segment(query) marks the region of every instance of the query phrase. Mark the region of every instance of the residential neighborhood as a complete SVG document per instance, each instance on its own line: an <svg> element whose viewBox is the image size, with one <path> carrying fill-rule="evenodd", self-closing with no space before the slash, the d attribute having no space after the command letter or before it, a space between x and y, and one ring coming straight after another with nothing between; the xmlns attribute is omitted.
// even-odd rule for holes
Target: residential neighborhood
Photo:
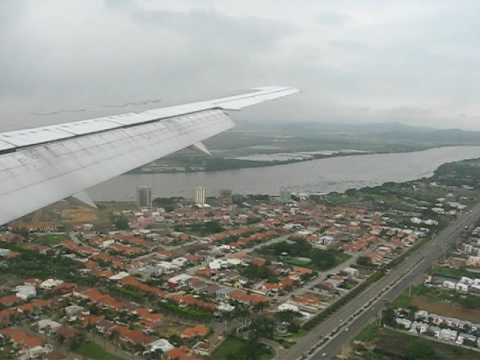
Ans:
<svg viewBox="0 0 480 360"><path fill-rule="evenodd" d="M465 188L444 186L427 179L412 182L323 195L290 193L287 197L230 194L207 198L208 206L198 206L189 198L158 198L150 208L127 203L105 203L94 209L73 201L63 201L10 224L0 235L0 267L4 270L0 290L0 333L3 342L2 351L12 358L74 359L83 356L95 358L144 359L224 359L235 347L271 358L293 345L304 330L317 323L338 303L346 301L374 281L410 251L425 241L477 200L476 192ZM463 277L456 282L432 278L428 286L448 287L460 292L474 292L480 285L480 279ZM472 263L480 253L478 235L480 230L474 230L472 237L462 248L466 262ZM399 315L399 322L407 321Z"/></svg>

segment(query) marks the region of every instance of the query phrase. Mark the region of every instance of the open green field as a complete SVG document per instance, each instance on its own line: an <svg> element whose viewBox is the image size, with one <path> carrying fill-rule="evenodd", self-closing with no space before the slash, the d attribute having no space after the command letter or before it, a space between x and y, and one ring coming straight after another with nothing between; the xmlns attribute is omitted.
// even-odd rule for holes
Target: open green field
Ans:
<svg viewBox="0 0 480 360"><path fill-rule="evenodd" d="M382 329L380 338L376 342L375 352L385 355L389 355L393 359L398 359L433 360L467 360L480 359L480 352L465 349L457 346L440 343L427 338L414 336L388 329Z"/></svg>
<svg viewBox="0 0 480 360"><path fill-rule="evenodd" d="M440 267L436 267L432 270L432 274L440 276L453 278L458 279L464 276L474 278L480 277L480 273L473 272L463 268L457 268L459 269L454 268Z"/></svg>
<svg viewBox="0 0 480 360"><path fill-rule="evenodd" d="M65 234L47 234L45 235L41 235L36 238L35 241L37 243L48 246L53 246L58 244L62 242L68 238Z"/></svg>
<svg viewBox="0 0 480 360"><path fill-rule="evenodd" d="M246 340L234 337L229 337L215 350L211 356L211 360L269 360L273 358L273 355L270 349L266 347L266 345L256 343L256 347L259 355L253 359L248 348L249 346Z"/></svg>
<svg viewBox="0 0 480 360"><path fill-rule="evenodd" d="M310 258L300 257L288 257L288 256L284 258L284 261L289 264L297 266L309 266L311 263L312 262Z"/></svg>
<svg viewBox="0 0 480 360"><path fill-rule="evenodd" d="M73 350L79 354L89 359L96 360L125 360L122 358L107 352L100 346L93 342L85 342Z"/></svg>
<svg viewBox="0 0 480 360"><path fill-rule="evenodd" d="M292 265L308 267L318 271L323 271L328 270L342 263L351 257L347 254L341 251L333 250L324 250L313 247L308 241L302 239L293 241L292 240L284 241L265 246L259 249L258 253L272 260L279 260Z"/></svg>

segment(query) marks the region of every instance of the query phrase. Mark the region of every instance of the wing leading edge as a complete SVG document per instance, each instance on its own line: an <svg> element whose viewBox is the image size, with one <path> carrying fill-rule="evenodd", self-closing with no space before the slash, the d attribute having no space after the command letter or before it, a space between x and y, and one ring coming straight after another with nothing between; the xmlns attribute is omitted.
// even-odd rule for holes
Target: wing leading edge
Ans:
<svg viewBox="0 0 480 360"><path fill-rule="evenodd" d="M32 129L0 133L0 184L0 224L5 224L42 207L80 192L88 188L167 155L198 143L233 127L233 122L224 111L236 110L265 101L289 95L299 91L293 88L277 87L254 89L257 91L235 96L150 110L140 113L132 113Z"/></svg>

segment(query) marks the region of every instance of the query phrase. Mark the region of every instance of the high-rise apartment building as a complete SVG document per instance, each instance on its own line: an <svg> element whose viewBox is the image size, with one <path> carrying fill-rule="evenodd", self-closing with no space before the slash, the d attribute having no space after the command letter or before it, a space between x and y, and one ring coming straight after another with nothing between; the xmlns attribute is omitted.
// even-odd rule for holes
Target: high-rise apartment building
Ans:
<svg viewBox="0 0 480 360"><path fill-rule="evenodd" d="M136 197L137 205L140 207L144 207L151 208L152 206L152 191L151 187L145 186L139 186L141 187L137 187Z"/></svg>
<svg viewBox="0 0 480 360"><path fill-rule="evenodd" d="M206 204L206 188L202 186L197 186L194 191L194 196L193 201L194 199L194 204L198 206L205 206Z"/></svg>

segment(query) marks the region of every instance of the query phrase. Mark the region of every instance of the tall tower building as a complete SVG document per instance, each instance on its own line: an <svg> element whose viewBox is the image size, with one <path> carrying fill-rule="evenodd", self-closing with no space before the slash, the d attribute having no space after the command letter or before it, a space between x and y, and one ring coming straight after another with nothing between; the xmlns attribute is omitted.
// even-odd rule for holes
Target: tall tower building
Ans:
<svg viewBox="0 0 480 360"><path fill-rule="evenodd" d="M152 192L151 187L145 186L144 186L137 187L136 197L138 207L144 207L151 208L152 206Z"/></svg>
<svg viewBox="0 0 480 360"><path fill-rule="evenodd" d="M194 191L194 196L193 201L194 199L194 204L200 206L205 206L206 202L206 188L202 186L197 186Z"/></svg>

